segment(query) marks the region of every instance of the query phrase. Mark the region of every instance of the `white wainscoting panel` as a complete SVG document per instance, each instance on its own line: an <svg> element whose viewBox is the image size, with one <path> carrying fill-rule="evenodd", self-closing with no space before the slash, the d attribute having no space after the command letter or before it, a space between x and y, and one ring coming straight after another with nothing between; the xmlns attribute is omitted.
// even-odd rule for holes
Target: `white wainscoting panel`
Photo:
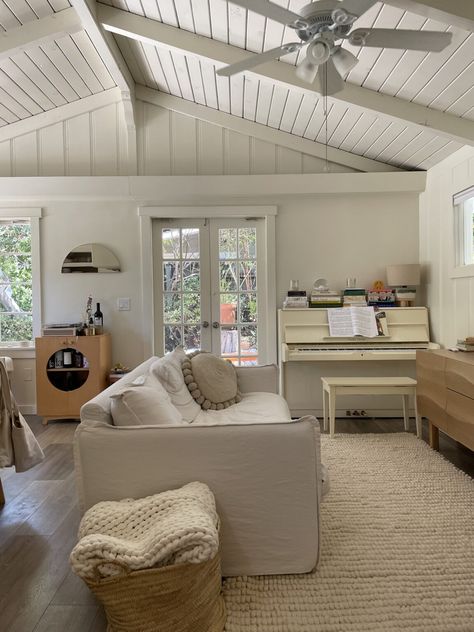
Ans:
<svg viewBox="0 0 474 632"><path fill-rule="evenodd" d="M138 129L138 170L140 175L232 175L292 173L323 173L326 167L325 161L281 146L259 140L249 136L144 102L137 101ZM351 168L329 162L329 171L334 172L353 172Z"/></svg>

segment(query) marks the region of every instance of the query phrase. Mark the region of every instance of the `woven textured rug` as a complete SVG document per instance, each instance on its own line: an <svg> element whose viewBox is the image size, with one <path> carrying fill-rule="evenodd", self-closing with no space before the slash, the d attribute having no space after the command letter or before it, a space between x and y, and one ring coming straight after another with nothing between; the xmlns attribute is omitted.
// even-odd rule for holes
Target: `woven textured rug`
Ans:
<svg viewBox="0 0 474 632"><path fill-rule="evenodd" d="M474 632L474 481L409 433L394 434L338 435L333 439L323 435L323 461L330 469L331 491L322 504L322 555L318 571L305 575L295 575L229 578L224 583L224 593L228 614L225 632Z"/></svg>

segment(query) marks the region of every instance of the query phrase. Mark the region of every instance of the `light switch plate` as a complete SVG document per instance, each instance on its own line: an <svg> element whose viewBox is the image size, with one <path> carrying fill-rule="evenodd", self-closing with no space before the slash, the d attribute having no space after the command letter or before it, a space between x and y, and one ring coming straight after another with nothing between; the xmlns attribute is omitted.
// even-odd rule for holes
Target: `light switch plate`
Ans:
<svg viewBox="0 0 474 632"><path fill-rule="evenodd" d="M131 303L130 298L118 298L117 300L118 310L121 311L130 311L131 307Z"/></svg>

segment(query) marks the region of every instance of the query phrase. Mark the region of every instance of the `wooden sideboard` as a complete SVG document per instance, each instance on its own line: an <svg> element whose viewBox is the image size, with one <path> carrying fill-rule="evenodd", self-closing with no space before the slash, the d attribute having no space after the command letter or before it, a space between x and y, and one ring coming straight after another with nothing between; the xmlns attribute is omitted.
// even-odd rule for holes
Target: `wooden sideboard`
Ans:
<svg viewBox="0 0 474 632"><path fill-rule="evenodd" d="M474 353L456 352L445 350L426 350L416 352L417 402L419 414L429 419L430 441L430 446L437 450L439 446L439 429L457 441L474 451Z"/></svg>

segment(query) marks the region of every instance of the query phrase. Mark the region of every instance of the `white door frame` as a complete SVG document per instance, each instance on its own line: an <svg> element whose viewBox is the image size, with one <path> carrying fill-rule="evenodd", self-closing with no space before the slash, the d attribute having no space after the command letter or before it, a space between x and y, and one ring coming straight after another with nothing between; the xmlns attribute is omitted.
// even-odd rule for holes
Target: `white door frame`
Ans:
<svg viewBox="0 0 474 632"><path fill-rule="evenodd" d="M277 357L276 318L276 285L275 262L275 219L278 211L275 205L252 205L250 206L150 206L138 208L140 231L141 280L143 343L144 357L149 357L155 354L154 335L154 282L153 259L152 224L153 219L219 218L263 218L265 222L265 233L264 242L266 266L264 271L266 292L262 299L267 304L268 322L264 329L266 356L263 361L267 363L276 363Z"/></svg>

